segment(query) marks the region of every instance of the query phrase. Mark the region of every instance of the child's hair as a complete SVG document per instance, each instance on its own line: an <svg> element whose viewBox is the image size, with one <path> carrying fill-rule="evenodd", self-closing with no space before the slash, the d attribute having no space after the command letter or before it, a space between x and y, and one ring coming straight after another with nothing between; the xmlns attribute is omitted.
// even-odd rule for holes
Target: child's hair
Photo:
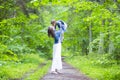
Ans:
<svg viewBox="0 0 120 80"><path fill-rule="evenodd" d="M55 36L54 31L52 27L48 27L48 36L50 37L54 37Z"/></svg>
<svg viewBox="0 0 120 80"><path fill-rule="evenodd" d="M52 24L56 23L56 21L54 20L52 20L51 23Z"/></svg>

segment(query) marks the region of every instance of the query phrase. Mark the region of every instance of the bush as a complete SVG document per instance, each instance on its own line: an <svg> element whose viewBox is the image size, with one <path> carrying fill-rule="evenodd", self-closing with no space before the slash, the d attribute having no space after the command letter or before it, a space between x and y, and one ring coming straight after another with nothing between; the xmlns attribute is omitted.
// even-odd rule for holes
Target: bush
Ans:
<svg viewBox="0 0 120 80"><path fill-rule="evenodd" d="M37 64L44 61L46 59L40 58L41 57L37 54L23 54L19 57L21 57L20 60L20 62L25 63L36 63Z"/></svg>
<svg viewBox="0 0 120 80"><path fill-rule="evenodd" d="M17 61L0 61L0 80L10 80L8 79L12 80L10 79L14 80L12 79L18 79L22 77L25 73L31 70L35 70L38 66L40 64L46 61L46 60L42 58L37 54L20 54L18 59L20 59L16 62Z"/></svg>
<svg viewBox="0 0 120 80"><path fill-rule="evenodd" d="M120 70L119 72L120 66L119 68L120 64L119 66L116 62L116 60L112 59L112 60L109 58L110 54L106 54L102 55L98 54L90 54L86 56L74 56L70 58L66 58L66 61L72 65L77 68L82 72L94 80L119 80L120 78Z"/></svg>

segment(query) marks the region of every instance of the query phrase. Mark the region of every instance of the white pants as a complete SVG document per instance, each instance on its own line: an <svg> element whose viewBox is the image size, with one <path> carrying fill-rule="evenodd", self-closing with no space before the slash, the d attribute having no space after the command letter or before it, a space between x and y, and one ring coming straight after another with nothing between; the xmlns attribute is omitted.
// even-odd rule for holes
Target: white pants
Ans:
<svg viewBox="0 0 120 80"><path fill-rule="evenodd" d="M56 43L58 44L54 44L53 47L53 57L52 62L51 71L54 71L62 69L62 65L61 54L61 43Z"/></svg>

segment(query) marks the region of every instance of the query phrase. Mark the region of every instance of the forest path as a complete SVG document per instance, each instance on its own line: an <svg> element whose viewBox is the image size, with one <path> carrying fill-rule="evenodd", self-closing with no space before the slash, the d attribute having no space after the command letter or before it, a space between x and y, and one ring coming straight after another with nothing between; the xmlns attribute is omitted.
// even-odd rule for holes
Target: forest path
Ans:
<svg viewBox="0 0 120 80"><path fill-rule="evenodd" d="M91 79L87 77L76 69L70 65L63 61L62 66L63 64L63 70L62 68L61 73L57 74L54 74L50 73L50 71L41 79L39 80L91 80Z"/></svg>

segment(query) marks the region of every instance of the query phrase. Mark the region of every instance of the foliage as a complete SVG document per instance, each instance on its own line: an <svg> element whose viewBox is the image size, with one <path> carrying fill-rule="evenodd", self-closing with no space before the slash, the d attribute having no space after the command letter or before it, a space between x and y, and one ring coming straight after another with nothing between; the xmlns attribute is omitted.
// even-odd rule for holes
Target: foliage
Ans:
<svg viewBox="0 0 120 80"><path fill-rule="evenodd" d="M119 59L119 47L118 48L119 42L119 36L119 26L118 28L120 18L118 9L119 9L118 1L104 1L84 0L80 0L82 1L76 0L71 1L69 0L65 1L65 0L56 1L56 0L51 1L45 0L44 1L34 0L22 1L24 0L18 1L20 0L16 1L10 0L9 3L7 1L1 3L1 9L2 11L4 7L4 12L10 9L8 7L13 8L16 10L14 12L10 11L11 15L15 16L10 18L7 14L7 19L5 19L5 17L2 18L0 23L1 27L0 31L1 37L2 35L1 40L0 40L2 44L7 46L10 51L16 54L23 53L37 53L41 52L45 54L41 54L42 56L51 57L51 56L52 55L47 53L52 53L51 47L53 43L47 36L47 28L50 24L50 20L54 18L54 19L61 20L61 19L68 23L68 30L65 34L65 38L63 46L65 48L75 52L76 53L81 53L81 51L83 55L89 53L89 50L91 47L93 52L97 52L99 53L101 46L103 51L100 52L105 53L109 53L110 49L109 45L113 44L114 50L113 48L112 55L113 53L115 59ZM89 26L91 26L91 28L92 36L88 36L90 35L89 30L90 32ZM10 5L5 8L3 4ZM93 42L96 40L99 40L94 44ZM15 5L11 7L12 3L13 4ZM102 32L103 36L102 38L101 34ZM15 4L19 4L18 6ZM115 39L117 36L117 40ZM90 39L91 37L91 41L89 41ZM23 7L20 6L23 5ZM118 51L118 52L114 52L117 51Z"/></svg>
<svg viewBox="0 0 120 80"><path fill-rule="evenodd" d="M50 61L48 61L46 65L42 67L41 65L41 68L32 74L31 73L30 77L26 78L25 80L31 80L29 79L36 80L41 79L47 72L50 66Z"/></svg>
<svg viewBox="0 0 120 80"><path fill-rule="evenodd" d="M38 56L40 55L32 54L23 54L25 55L20 55L19 61L16 62L14 61L9 62L11 61L0 61L0 79L4 80L13 79L18 79L22 77L25 73L30 71L31 70L35 70L38 66L40 64L46 61L46 60L40 57Z"/></svg>
<svg viewBox="0 0 120 80"><path fill-rule="evenodd" d="M30 53L33 53L39 55L42 57L49 59L52 57L52 51L53 39L47 36L47 30L49 25L50 27L50 23L51 19L62 20L66 22L68 26L67 30L64 35L64 40L62 44L62 50L63 56L70 56L70 57L78 55L89 55L90 59L93 59L92 64L93 62L95 66L98 65L102 67L108 68L112 66L109 66L115 64L115 66L119 65L120 61L120 31L120 26L119 28L120 22L120 13L119 15L120 9L120 0L66 0L4 0L6 1L2 0L0 2L0 60L0 64L3 65L13 61L16 65L16 62L20 62L20 65L32 63L36 63L36 65L39 61L38 57L35 56ZM110 77L111 79L115 79L115 76L118 77L119 73L114 72L112 73L116 73L115 75ZM95 57L94 61L94 55L98 54L104 54L100 57ZM108 77L109 73L110 72L106 72L104 75ZM3 71L2 75L6 75L5 71ZM95 53L92 57L91 55L90 57L91 53ZM24 57L20 55L22 55L27 55ZM104 68L100 68L100 70L103 69ZM84 58L86 61L88 60ZM113 67L110 71L112 71ZM34 57L29 57L32 56Z"/></svg>
<svg viewBox="0 0 120 80"><path fill-rule="evenodd" d="M119 68L120 70L119 66L116 61L109 61L109 59L107 59L108 55L104 54L106 55L100 55L96 54L95 56L95 54L91 54L87 56L78 56L70 57L66 58L66 61L72 65L76 68L77 68L85 74L94 80L98 79L99 80L112 80L116 79L114 80L118 80L120 79L119 75L120 73Z"/></svg>

